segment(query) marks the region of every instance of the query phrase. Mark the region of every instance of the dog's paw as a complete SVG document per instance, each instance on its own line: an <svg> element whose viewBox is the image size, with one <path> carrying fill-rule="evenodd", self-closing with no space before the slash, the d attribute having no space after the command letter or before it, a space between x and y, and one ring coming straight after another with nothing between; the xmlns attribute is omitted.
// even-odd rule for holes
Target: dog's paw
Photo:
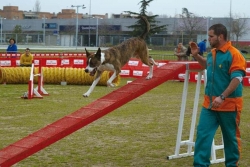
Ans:
<svg viewBox="0 0 250 167"><path fill-rule="evenodd" d="M146 77L147 80L152 79L153 76L149 75Z"/></svg>
<svg viewBox="0 0 250 167"><path fill-rule="evenodd" d="M116 86L112 83L107 82L107 86L110 87L114 87Z"/></svg>
<svg viewBox="0 0 250 167"><path fill-rule="evenodd" d="M155 62L154 65L159 66L159 63L157 62Z"/></svg>
<svg viewBox="0 0 250 167"><path fill-rule="evenodd" d="M90 94L86 93L82 95L84 96L82 97L89 97Z"/></svg>
<svg viewBox="0 0 250 167"><path fill-rule="evenodd" d="M159 66L159 63L154 61L154 59L152 58L149 59L150 63L150 64L154 65Z"/></svg>

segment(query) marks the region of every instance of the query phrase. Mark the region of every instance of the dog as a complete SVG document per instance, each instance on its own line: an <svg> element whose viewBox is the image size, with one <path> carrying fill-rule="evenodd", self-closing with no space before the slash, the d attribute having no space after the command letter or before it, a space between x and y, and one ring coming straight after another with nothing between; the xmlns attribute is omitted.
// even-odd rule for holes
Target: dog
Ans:
<svg viewBox="0 0 250 167"><path fill-rule="evenodd" d="M131 57L135 57L141 60L144 64L149 66L149 73L146 79L151 79L153 76L153 66L156 65L158 66L158 63L155 62L152 57L149 56L148 48L145 39L150 29L150 25L146 18L147 17L141 16L140 17L144 22L146 26L146 27L143 33L138 37L131 38L114 47L110 47L109 49L102 51L99 47L96 53L92 53L88 52L86 48L85 48L87 60L87 67L85 68L85 72L90 74L91 76L95 76L94 80L91 86L87 92L83 94L83 97L89 97L92 92L99 81L102 73L104 71L112 71L113 73L112 75L107 82L107 86L112 87L116 86L111 82L117 77L121 71L121 68L129 61ZM94 74L97 73L96 75Z"/></svg>

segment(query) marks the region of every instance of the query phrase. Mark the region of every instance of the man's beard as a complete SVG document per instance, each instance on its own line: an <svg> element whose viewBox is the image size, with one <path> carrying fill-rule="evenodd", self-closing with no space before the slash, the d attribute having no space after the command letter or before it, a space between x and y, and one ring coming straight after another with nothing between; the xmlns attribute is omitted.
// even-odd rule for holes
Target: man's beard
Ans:
<svg viewBox="0 0 250 167"><path fill-rule="evenodd" d="M217 48L219 45L219 40L217 38L216 41L212 44L210 43L211 48Z"/></svg>

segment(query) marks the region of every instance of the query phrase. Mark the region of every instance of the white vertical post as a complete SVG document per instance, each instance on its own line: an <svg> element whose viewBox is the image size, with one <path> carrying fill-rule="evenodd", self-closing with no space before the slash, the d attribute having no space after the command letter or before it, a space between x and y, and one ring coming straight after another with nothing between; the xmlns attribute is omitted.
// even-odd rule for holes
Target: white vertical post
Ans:
<svg viewBox="0 0 250 167"><path fill-rule="evenodd" d="M2 25L3 18L1 16L0 20L1 18L1 45L2 43L2 35L3 23Z"/></svg>
<svg viewBox="0 0 250 167"><path fill-rule="evenodd" d="M77 6L76 20L76 30L75 41L76 49L77 51L78 41L78 8Z"/></svg>
<svg viewBox="0 0 250 167"><path fill-rule="evenodd" d="M45 15L43 15L43 39L44 45L45 47L46 43L45 40L46 42L45 37L45 26L46 28L45 22L45 18L46 20Z"/></svg>
<svg viewBox="0 0 250 167"><path fill-rule="evenodd" d="M186 105L187 93L188 89L189 75L190 74L189 70L186 70L185 75L185 77L184 84L182 97L181 110L179 122L178 129L176 144L175 155L179 155L180 148L181 144L182 134L184 119Z"/></svg>
<svg viewBox="0 0 250 167"><path fill-rule="evenodd" d="M77 51L78 41L78 8L81 7L82 7L83 10L85 8L84 5L75 5L77 6L71 5L71 7L76 7L76 28L75 41L76 49Z"/></svg>
<svg viewBox="0 0 250 167"><path fill-rule="evenodd" d="M96 17L97 21L96 22L96 47L100 46L99 45L99 35L98 37L99 33L98 35L99 23L99 19L104 19L102 18Z"/></svg>
<svg viewBox="0 0 250 167"><path fill-rule="evenodd" d="M207 21L206 25L207 23L207 38L206 36L207 42L205 43L208 43L208 37L209 25L209 17L207 17L206 21Z"/></svg>
<svg viewBox="0 0 250 167"><path fill-rule="evenodd" d="M89 35L88 33L89 41L89 47L90 45L90 17L92 17L91 14L91 0L90 1L89 14L89 19L88 17L89 21Z"/></svg>
<svg viewBox="0 0 250 167"><path fill-rule="evenodd" d="M96 23L96 47L98 47L98 17L95 19L97 20Z"/></svg>
<svg viewBox="0 0 250 167"><path fill-rule="evenodd" d="M208 42L209 44L208 40L209 38L208 34L209 30L210 20L212 20L212 17L208 17L210 16L206 17L206 20L207 24L206 22L207 30L207 35L206 40L207 38L206 47L208 47Z"/></svg>
<svg viewBox="0 0 250 167"><path fill-rule="evenodd" d="M199 100L199 96L201 84L202 72L203 71L199 71L198 74L196 89L195 94L193 109L191 124L190 132L189 137L189 141L193 142L194 141L194 137L196 122L198 108L199 102L198 104ZM188 153L190 154L192 151L192 146L194 145L188 145Z"/></svg>
<svg viewBox="0 0 250 167"><path fill-rule="evenodd" d="M183 31L181 31L182 33L182 45L183 43Z"/></svg>
<svg viewBox="0 0 250 167"><path fill-rule="evenodd" d="M231 36L232 26L232 0L230 0L230 20L229 33L229 40L231 40Z"/></svg>

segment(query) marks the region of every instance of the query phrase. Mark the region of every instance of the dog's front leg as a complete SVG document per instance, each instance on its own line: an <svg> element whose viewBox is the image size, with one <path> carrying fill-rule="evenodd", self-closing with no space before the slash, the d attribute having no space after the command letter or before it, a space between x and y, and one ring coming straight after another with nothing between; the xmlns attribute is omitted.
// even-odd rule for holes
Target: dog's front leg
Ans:
<svg viewBox="0 0 250 167"><path fill-rule="evenodd" d="M149 69L149 73L147 77L145 78L147 79L151 79L153 76L153 65L148 67L151 69Z"/></svg>
<svg viewBox="0 0 250 167"><path fill-rule="evenodd" d="M101 77L101 72L97 71L97 74L91 86L87 92L83 94L83 97L88 97L92 92L99 81Z"/></svg>
<svg viewBox="0 0 250 167"><path fill-rule="evenodd" d="M148 76L147 75L146 79L151 79L153 76L153 69L154 65L158 66L159 64L156 62L154 60L151 56L149 59L149 61L151 65L151 66L148 67L150 68Z"/></svg>
<svg viewBox="0 0 250 167"><path fill-rule="evenodd" d="M112 83L113 81L116 77L116 71L114 71L114 72L107 82L107 86L112 87L116 86Z"/></svg>

